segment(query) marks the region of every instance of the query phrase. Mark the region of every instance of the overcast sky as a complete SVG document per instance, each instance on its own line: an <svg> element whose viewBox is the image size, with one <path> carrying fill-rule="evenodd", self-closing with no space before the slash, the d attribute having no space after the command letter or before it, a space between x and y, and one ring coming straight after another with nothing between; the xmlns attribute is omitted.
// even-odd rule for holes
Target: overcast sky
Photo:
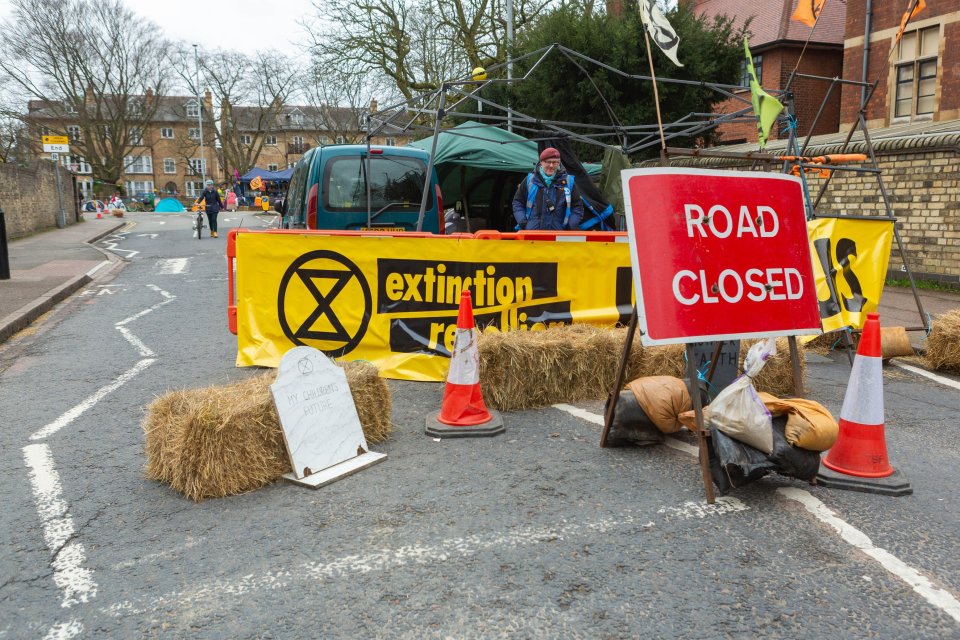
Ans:
<svg viewBox="0 0 960 640"><path fill-rule="evenodd" d="M125 0L125 4L134 12L154 22L170 38L198 44L210 49L221 48L253 53L261 49L275 49L285 54L299 57L305 55L304 33L297 21L304 17L311 18L315 13L309 0ZM8 18L12 12L10 0L0 0L0 18Z"/></svg>

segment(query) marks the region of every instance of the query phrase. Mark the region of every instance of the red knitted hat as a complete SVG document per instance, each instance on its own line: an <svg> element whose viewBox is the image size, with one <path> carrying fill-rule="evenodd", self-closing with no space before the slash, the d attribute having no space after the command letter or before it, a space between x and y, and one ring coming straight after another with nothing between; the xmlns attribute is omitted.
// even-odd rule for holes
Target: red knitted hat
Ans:
<svg viewBox="0 0 960 640"><path fill-rule="evenodd" d="M557 149L552 147L548 147L542 151L539 157L540 161L554 158L558 159L561 157L560 153Z"/></svg>

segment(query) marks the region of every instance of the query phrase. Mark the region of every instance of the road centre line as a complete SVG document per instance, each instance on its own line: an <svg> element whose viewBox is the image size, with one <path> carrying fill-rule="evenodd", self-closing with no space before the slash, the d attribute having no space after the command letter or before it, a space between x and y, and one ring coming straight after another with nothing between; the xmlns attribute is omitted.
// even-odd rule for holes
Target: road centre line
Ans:
<svg viewBox="0 0 960 640"><path fill-rule="evenodd" d="M777 489L778 493L801 504L818 519L838 532L842 539L878 562L889 572L900 579L931 604L939 608L960 624L960 601L944 589L935 587L926 576L884 549L875 546L867 535L845 522L819 500L807 491L790 487Z"/></svg>
<svg viewBox="0 0 960 640"><path fill-rule="evenodd" d="M875 560L886 570L904 582L931 604L942 610L960 624L960 602L948 591L933 586L930 580L919 571L908 565L884 549L874 546L868 536L840 518L809 492L798 488L791 487L776 489L785 498L799 502L814 516L837 531L842 539ZM604 425L604 417L569 405L555 404L555 408L565 411L595 424ZM691 455L698 456L698 448L681 443L689 447ZM667 445L674 439L667 437Z"/></svg>
<svg viewBox="0 0 960 640"><path fill-rule="evenodd" d="M938 375L917 367L891 360L891 364L905 370L916 374L952 388L960 390L960 382Z"/></svg>
<svg viewBox="0 0 960 640"><path fill-rule="evenodd" d="M133 367L122 374L112 382L102 387L90 396L64 413L52 422L46 425L29 437L31 441L42 440L56 433L99 402L102 398L117 389L140 373L156 361L156 358L146 358L137 362Z"/></svg>
<svg viewBox="0 0 960 640"><path fill-rule="evenodd" d="M157 355L150 349L135 335L126 327L122 326L117 326L117 328L128 342L138 351L141 357L149 357Z"/></svg>
<svg viewBox="0 0 960 640"><path fill-rule="evenodd" d="M48 443L28 445L23 448L24 460L30 471L29 476L43 530L44 540L53 557L54 582L63 592L62 607L69 607L74 604L87 602L96 595L97 586L92 577L92 571L81 566L85 560L85 551L82 543L73 539L76 533L73 521L69 513L69 505L61 496L62 492L59 475L53 467L53 462Z"/></svg>
<svg viewBox="0 0 960 640"><path fill-rule="evenodd" d="M174 296L156 286L151 284L146 286L159 293L166 299L154 305L116 323L115 326L118 327L125 325L139 318L144 316L176 299L176 296Z"/></svg>
<svg viewBox="0 0 960 640"><path fill-rule="evenodd" d="M155 613L160 610L195 608L200 601L217 601L226 596L238 597L265 591L288 589L294 582L315 585L317 581L348 578L353 575L363 575L376 571L389 571L412 565L430 565L477 554L493 549L518 548L563 540L590 533L603 533L628 527L650 532L656 525L646 511L582 523L563 523L550 527L523 526L504 532L487 532L449 539L430 545L409 545L344 556L327 562L311 561L289 568L275 569L259 575L248 574L233 580L222 579L205 581L190 589L163 595L119 602L101 609L104 614L117 617ZM734 498L719 498L712 511L692 510L686 505L661 509L657 512L663 521L675 519L725 515L748 510L749 506Z"/></svg>

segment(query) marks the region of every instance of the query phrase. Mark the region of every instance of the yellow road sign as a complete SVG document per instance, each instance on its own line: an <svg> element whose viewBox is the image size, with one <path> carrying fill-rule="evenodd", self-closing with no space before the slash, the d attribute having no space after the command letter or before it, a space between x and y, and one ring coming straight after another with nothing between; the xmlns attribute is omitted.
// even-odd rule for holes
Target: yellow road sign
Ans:
<svg viewBox="0 0 960 640"><path fill-rule="evenodd" d="M42 143L44 144L65 145L69 144L69 140L68 136L64 136L44 135L42 138Z"/></svg>

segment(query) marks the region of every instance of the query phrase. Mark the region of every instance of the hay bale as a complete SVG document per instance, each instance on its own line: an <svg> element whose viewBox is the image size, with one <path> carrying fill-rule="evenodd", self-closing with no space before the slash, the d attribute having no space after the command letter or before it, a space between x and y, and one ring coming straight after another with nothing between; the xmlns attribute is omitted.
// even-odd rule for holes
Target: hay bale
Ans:
<svg viewBox="0 0 960 640"><path fill-rule="evenodd" d="M585 324L554 326L541 331L483 332L478 341L481 386L485 400L491 407L501 410L519 410L606 397L614 383L626 333L626 329L604 329ZM643 350L638 339L634 339L624 383L639 376Z"/></svg>
<svg viewBox="0 0 960 640"><path fill-rule="evenodd" d="M644 377L661 376L669 376L679 378L686 378L685 344L672 344L648 347L643 350L640 376Z"/></svg>
<svg viewBox="0 0 960 640"><path fill-rule="evenodd" d="M775 356L766 363L753 382L756 390L766 392L779 397L795 397L793 378L793 370L790 356L789 343L786 337L777 338L776 344L777 352ZM739 369L742 373L745 357L751 346L761 340L743 340L741 343ZM806 364L804 354L804 346L798 342L798 351L802 386L805 387L806 373Z"/></svg>
<svg viewBox="0 0 960 640"><path fill-rule="evenodd" d="M150 404L144 424L147 477L167 484L192 500L233 495L253 490L275 481L291 469L279 421L269 388L277 374L272 371L229 385L168 392ZM386 382L379 377L376 367L368 363L357 362L343 364L367 443L381 442L390 435L391 396Z"/></svg>
<svg viewBox="0 0 960 640"><path fill-rule="evenodd" d="M960 374L960 309L955 309L939 316L934 321L926 343L926 353L925 362L930 368L946 372Z"/></svg>

